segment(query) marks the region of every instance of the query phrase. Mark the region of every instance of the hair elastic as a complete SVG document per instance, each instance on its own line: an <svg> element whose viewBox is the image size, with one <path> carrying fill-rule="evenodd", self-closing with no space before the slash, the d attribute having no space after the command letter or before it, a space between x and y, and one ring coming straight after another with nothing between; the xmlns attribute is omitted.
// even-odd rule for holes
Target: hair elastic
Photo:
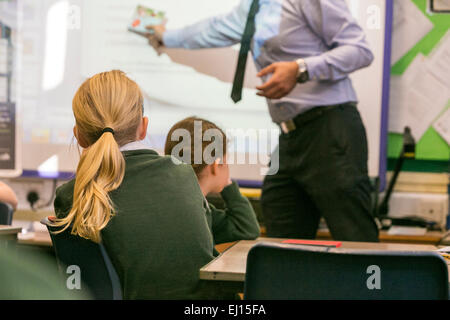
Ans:
<svg viewBox="0 0 450 320"><path fill-rule="evenodd" d="M105 132L109 132L113 134L114 136L114 130L112 128L108 127L107 127L102 130L102 134L107 133Z"/></svg>

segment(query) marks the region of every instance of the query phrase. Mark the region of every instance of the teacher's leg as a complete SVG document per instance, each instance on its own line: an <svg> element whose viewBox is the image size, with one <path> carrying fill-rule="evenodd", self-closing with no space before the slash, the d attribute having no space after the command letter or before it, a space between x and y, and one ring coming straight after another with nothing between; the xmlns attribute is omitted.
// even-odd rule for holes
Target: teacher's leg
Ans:
<svg viewBox="0 0 450 320"><path fill-rule="evenodd" d="M356 107L347 105L332 110L324 114L319 120L311 124L311 128L314 133L314 147L308 157L308 170L301 175L296 176L297 180L308 186L308 193L319 210L320 214L324 217L334 240L374 242L378 242L378 229L371 212L371 196L372 188L368 175L367 163L368 155L366 135L364 126Z"/></svg>
<svg viewBox="0 0 450 320"><path fill-rule="evenodd" d="M277 174L266 176L264 181L261 199L263 217L264 223L268 237L301 239L314 239L316 234L320 218L319 214L315 206L301 186L288 174L279 171ZM280 160L283 160L283 154L280 153Z"/></svg>

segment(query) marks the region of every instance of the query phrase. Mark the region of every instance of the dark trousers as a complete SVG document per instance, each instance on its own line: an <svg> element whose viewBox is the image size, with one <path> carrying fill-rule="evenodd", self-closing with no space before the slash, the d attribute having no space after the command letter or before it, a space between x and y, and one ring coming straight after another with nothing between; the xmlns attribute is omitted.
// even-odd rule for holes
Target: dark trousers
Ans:
<svg viewBox="0 0 450 320"><path fill-rule="evenodd" d="M366 132L359 113L354 104L345 104L325 109L313 109L298 117L297 129L287 134L281 133L279 140L279 171L274 175L266 175L264 182L261 201L264 222L268 237L314 239L318 228L320 218L324 217L334 240L378 242L378 228L371 214L371 197L372 187L369 179L367 166L368 156ZM307 120L302 123L302 118Z"/></svg>

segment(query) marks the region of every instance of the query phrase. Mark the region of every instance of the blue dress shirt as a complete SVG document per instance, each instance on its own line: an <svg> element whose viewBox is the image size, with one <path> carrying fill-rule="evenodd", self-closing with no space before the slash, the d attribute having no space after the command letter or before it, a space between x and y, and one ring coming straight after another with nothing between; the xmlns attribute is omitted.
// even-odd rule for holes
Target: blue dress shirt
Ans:
<svg viewBox="0 0 450 320"><path fill-rule="evenodd" d="M300 58L305 60L310 78L307 83L297 85L291 93L283 98L274 100L268 99L269 110L274 122L279 123L293 118L297 115L315 107L358 101L349 74L372 63L373 56L363 31L351 14L345 0L260 0L260 8L256 17L256 30L252 45L252 52L257 69L259 70L275 62L286 61L294 61ZM244 29L252 0L243 0L236 8L227 14L210 18L179 30L169 30L165 32L163 40L166 47L193 49L221 47L231 46L240 42ZM266 82L270 75L263 78Z"/></svg>

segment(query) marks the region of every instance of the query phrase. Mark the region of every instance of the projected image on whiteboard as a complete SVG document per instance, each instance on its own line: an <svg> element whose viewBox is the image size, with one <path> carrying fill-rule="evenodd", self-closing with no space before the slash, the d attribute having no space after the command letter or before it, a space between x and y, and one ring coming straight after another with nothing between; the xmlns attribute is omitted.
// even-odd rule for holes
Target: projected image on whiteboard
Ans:
<svg viewBox="0 0 450 320"><path fill-rule="evenodd" d="M98 0L86 2L83 11L84 21L89 27L83 29L83 46L82 73L87 77L105 70L118 69L125 70L141 87L149 99L150 135L151 142L158 147L162 146L168 126L185 117L192 115L203 117L216 122L225 129L245 128L260 129L278 129L270 120L265 99L257 96L255 86L261 83L255 76L256 72L253 62L249 59L246 82L242 101L237 106L230 98L232 81L237 61L239 47L208 50L167 50L160 55L148 45L148 40L127 30L137 5L143 5L156 10L165 12L168 19L168 28L176 28L191 24L208 17L229 12L239 4L240 0L221 1L217 0L172 1L163 0L149 1L118 1ZM101 16L97 12L108 12ZM243 153L249 150L238 150Z"/></svg>
<svg viewBox="0 0 450 320"><path fill-rule="evenodd" d="M72 131L74 124L72 109L72 98L83 81L94 74L114 69L122 70L139 84L145 96L145 115L150 118L149 133L145 141L149 146L161 152L169 128L179 120L193 115L211 120L227 131L265 130L279 132L278 126L272 122L265 99L257 96L255 87L261 83L250 54L247 67L242 101L235 105L230 97L239 49L239 44L228 48L195 50L167 49L160 55L149 45L147 39L127 31L138 4L165 13L168 29L180 28L210 17L227 13L239 4L241 0L191 0L187 1L171 0L41 0L9 0L18 2L21 11L20 38L21 55L19 63L23 75L20 80L20 97L21 121L23 125L23 167L30 170L75 172L79 157ZM351 75L359 101L359 108L368 133L369 151L369 169L371 176L377 176L379 167L382 94L384 55L386 0L348 0L349 8L364 30L375 57L372 65ZM248 144L234 144L234 151L247 154L262 153L268 158L277 141L270 141L270 148L258 148L258 136L250 135ZM235 175L243 179L262 179L259 169L249 165L243 172ZM233 145L233 137L229 137Z"/></svg>

